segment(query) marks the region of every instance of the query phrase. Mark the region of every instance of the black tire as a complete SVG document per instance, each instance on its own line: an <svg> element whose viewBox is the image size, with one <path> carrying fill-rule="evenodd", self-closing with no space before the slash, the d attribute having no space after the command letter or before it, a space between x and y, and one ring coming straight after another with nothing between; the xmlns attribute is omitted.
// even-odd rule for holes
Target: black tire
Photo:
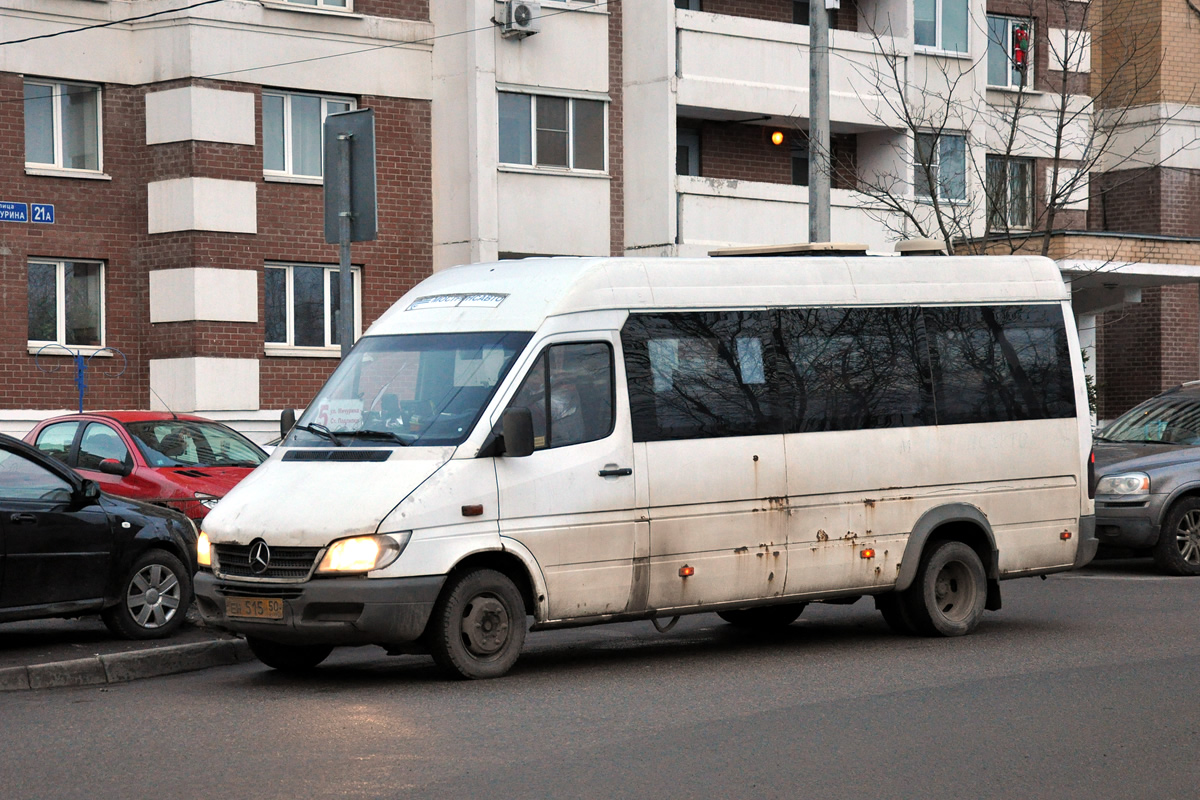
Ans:
<svg viewBox="0 0 1200 800"><path fill-rule="evenodd" d="M113 634L129 639L140 640L164 638L174 633L184 622L193 597L192 575L178 558L165 550L153 549L143 554L130 568L120 583L118 602L102 611L102 620Z"/></svg>
<svg viewBox="0 0 1200 800"><path fill-rule="evenodd" d="M918 634L929 636L960 636L971 632L978 624L984 611L987 597L987 580L983 565L977 553L968 545L955 541L946 541L933 546L925 555L912 586L903 593L902 599L905 615Z"/></svg>
<svg viewBox="0 0 1200 800"><path fill-rule="evenodd" d="M875 597L876 608L880 611L886 623L893 632L900 635L916 635L917 630L908 615L900 594L895 592L889 592Z"/></svg>
<svg viewBox="0 0 1200 800"><path fill-rule="evenodd" d="M428 645L436 663L453 676L466 679L494 678L504 675L518 659L526 634L526 608L521 595L512 581L500 572L485 569L462 573L448 582L434 608L426 633Z"/></svg>
<svg viewBox="0 0 1200 800"><path fill-rule="evenodd" d="M1182 576L1191 576L1200 575L1200 498L1185 498L1174 505L1170 510L1162 527L1159 539L1152 552L1156 564L1160 570L1168 574Z"/></svg>
<svg viewBox="0 0 1200 800"><path fill-rule="evenodd" d="M264 664L274 669L284 672L294 673L312 670L327 658L333 650L332 645L295 645L279 643L254 637L247 637L247 643L252 653Z"/></svg>
<svg viewBox="0 0 1200 800"><path fill-rule="evenodd" d="M791 603L785 604L731 610L716 612L720 618L730 624L743 629L759 631L776 630L787 626L794 622L804 610L806 603Z"/></svg>

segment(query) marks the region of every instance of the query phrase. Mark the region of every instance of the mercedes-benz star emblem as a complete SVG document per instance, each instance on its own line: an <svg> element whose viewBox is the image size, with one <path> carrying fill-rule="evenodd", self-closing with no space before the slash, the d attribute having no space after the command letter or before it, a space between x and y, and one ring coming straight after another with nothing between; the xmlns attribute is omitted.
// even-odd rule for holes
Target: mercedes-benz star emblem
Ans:
<svg viewBox="0 0 1200 800"><path fill-rule="evenodd" d="M260 575L264 573L268 570L270 561L270 551L269 547L265 541L259 539L251 544L249 552L249 565L252 572Z"/></svg>

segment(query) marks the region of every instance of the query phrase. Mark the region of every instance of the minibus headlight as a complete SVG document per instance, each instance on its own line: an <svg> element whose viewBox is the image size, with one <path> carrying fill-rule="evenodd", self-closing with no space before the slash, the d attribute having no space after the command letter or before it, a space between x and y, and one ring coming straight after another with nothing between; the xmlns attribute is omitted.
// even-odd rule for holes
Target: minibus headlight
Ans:
<svg viewBox="0 0 1200 800"><path fill-rule="evenodd" d="M200 567L212 567L211 546L207 533L201 530L197 538L197 562Z"/></svg>
<svg viewBox="0 0 1200 800"><path fill-rule="evenodd" d="M1096 495L1112 495L1129 498L1148 495L1150 490L1150 480L1148 474L1136 472L1117 475L1106 476L1100 479L1096 488Z"/></svg>
<svg viewBox="0 0 1200 800"><path fill-rule="evenodd" d="M358 536L335 541L328 548L317 570L318 573L362 573L384 568L394 562L402 552L411 536L411 531L399 534Z"/></svg>

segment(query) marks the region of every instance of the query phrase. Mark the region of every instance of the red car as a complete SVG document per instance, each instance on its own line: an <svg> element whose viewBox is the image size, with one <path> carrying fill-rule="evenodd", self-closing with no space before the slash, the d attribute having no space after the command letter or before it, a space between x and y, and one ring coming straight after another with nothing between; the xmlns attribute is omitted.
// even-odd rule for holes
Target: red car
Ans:
<svg viewBox="0 0 1200 800"><path fill-rule="evenodd" d="M228 491L268 457L255 443L225 425L193 415L143 411L112 411L69 415L44 420L25 436L25 441L98 483L103 491L120 496L173 508L196 520L201 519Z"/></svg>

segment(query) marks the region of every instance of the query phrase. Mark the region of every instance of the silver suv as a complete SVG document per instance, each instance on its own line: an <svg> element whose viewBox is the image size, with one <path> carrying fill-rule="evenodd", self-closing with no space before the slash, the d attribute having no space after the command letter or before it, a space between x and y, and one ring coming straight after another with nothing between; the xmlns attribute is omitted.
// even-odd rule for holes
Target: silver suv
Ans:
<svg viewBox="0 0 1200 800"><path fill-rule="evenodd" d="M1102 546L1113 546L1149 552L1162 572L1175 575L1200 575L1200 382L1173 388L1136 406L1094 436L1096 488L1095 495L1097 538Z"/></svg>

